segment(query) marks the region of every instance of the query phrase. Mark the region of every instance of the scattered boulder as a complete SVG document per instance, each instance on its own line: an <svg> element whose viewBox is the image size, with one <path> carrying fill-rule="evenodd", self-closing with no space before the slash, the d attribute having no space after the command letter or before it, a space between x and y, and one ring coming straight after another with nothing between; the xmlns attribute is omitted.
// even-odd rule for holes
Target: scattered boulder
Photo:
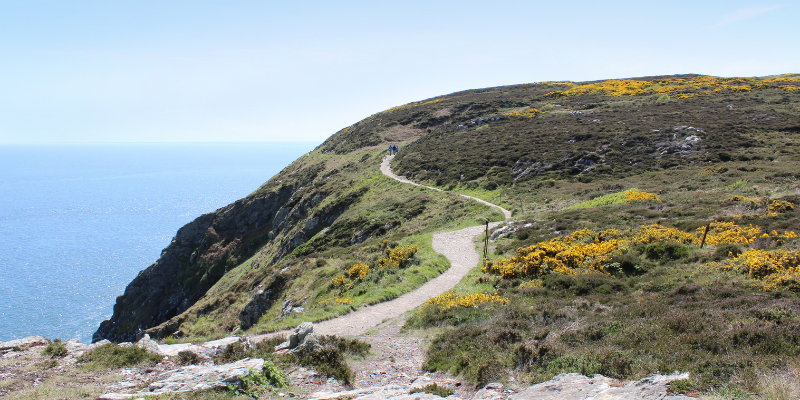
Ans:
<svg viewBox="0 0 800 400"><path fill-rule="evenodd" d="M300 313L306 310L301 306L295 306L295 301L291 299L287 299L289 300L284 301L283 306L281 312L281 316L284 316L289 315L293 313Z"/></svg>
<svg viewBox="0 0 800 400"><path fill-rule="evenodd" d="M314 346L315 342L318 346L318 342L313 334L313 323L309 322L303 322L291 333L288 340L275 347L276 352L280 354L285 354L297 350L310 350L310 347ZM308 340L312 341L308 344L303 344Z"/></svg>
<svg viewBox="0 0 800 400"><path fill-rule="evenodd" d="M160 348L158 343L150 338L149 334L145 334L140 340L135 343L135 345L148 351L155 354L164 355Z"/></svg>
<svg viewBox="0 0 800 400"><path fill-rule="evenodd" d="M64 342L64 345L67 350L69 356L80 357L84 353L89 350L89 346L85 344L80 343L79 339L74 338ZM98 347L96 346L91 349Z"/></svg>

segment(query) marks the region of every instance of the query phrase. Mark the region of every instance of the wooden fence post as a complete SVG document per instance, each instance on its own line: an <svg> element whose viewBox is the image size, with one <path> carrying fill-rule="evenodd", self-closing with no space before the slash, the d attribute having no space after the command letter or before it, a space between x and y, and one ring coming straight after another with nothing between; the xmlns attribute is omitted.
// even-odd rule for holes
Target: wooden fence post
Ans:
<svg viewBox="0 0 800 400"><path fill-rule="evenodd" d="M710 228L710 222L705 228L701 243L700 248L701 249L703 248L705 243L707 234Z"/></svg>

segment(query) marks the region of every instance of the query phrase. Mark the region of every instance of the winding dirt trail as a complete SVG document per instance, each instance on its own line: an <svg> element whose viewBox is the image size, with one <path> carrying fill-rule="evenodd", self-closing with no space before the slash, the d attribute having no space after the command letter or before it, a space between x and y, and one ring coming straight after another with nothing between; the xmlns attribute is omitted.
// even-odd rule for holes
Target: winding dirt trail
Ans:
<svg viewBox="0 0 800 400"><path fill-rule="evenodd" d="M485 226L479 225L454 231L433 233L432 246L435 251L445 256L451 262L451 267L439 276L429 281L420 287L393 300L361 308L346 315L314 324L315 333L324 335L359 336L372 345L372 351L377 355L355 366L356 377L354 387L364 387L385 385L405 380L409 383L423 374L421 367L424 360L423 339L401 335L400 331L407 317L406 313L425 303L430 298L441 294L451 289L473 268L479 264L480 257L475 247L474 238L483 232ZM440 189L418 184L393 173L389 164L394 156L386 156L381 165L381 171L387 176L401 182L440 191ZM507 219L512 215L508 210L480 199L461 194L463 196L499 209ZM270 336L290 333L288 330L265 335L254 336L251 340L258 341ZM503 222L494 222L489 224L490 228L499 225Z"/></svg>
<svg viewBox="0 0 800 400"><path fill-rule="evenodd" d="M390 163L395 156L393 155L386 155L383 160L380 169L383 174L396 180L405 183L438 191L444 191L441 189L424 185L409 180L404 176L399 176L393 173L391 169ZM503 214L506 220L511 219L511 212L505 208L475 197L463 194L459 194L460 196L474 200L485 205L499 209Z"/></svg>

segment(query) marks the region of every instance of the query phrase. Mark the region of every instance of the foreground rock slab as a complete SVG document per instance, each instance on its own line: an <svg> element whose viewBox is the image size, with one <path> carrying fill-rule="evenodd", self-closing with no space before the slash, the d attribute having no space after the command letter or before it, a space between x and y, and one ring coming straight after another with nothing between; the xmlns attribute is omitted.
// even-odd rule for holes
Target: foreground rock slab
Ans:
<svg viewBox="0 0 800 400"><path fill-rule="evenodd" d="M695 398L668 393L667 385L674 380L689 378L689 373L678 373L670 375L655 375L638 381L622 382L599 375L589 377L576 373L558 375L551 380L531 386L519 392L509 389L498 383L491 383L468 398L472 400L548 400L552 399L563 400L687 400ZM415 400L441 399L441 397L425 393L408 393L415 387L421 387L430 382L426 381L410 385L400 385L394 384L357 389L348 391L330 392L319 392L311 394L307 399L314 400L352 399L357 400ZM461 397L451 395L445 399L454 400L466 400Z"/></svg>
<svg viewBox="0 0 800 400"><path fill-rule="evenodd" d="M264 360L247 358L229 364L206 366L189 366L166 372L161 376L165 378L152 383L145 389L135 393L110 393L102 395L98 399L107 400L112 400L136 398L148 395L155 395L167 393L195 391L227 387L228 384L237 384L241 376L247 374L251 369L257 372L261 371Z"/></svg>
<svg viewBox="0 0 800 400"><path fill-rule="evenodd" d="M409 387L398 385L388 385L376 387L364 388L347 391L332 393L319 392L311 394L307 400L325 400L342 399L365 400L417 400L431 400L442 399L442 397L436 395L425 393L419 393L409 394ZM463 400L458 396L450 396L445 399L452 400Z"/></svg>
<svg viewBox="0 0 800 400"><path fill-rule="evenodd" d="M667 390L667 384L675 380L687 379L689 374L655 375L641 380L624 383L599 375L590 378L577 373L558 375L549 381L534 385L516 394L509 396L509 400L542 400L549 399L582 400L588 399L599 400L625 400L629 399L652 400L669 400L692 399L692 397L670 394ZM484 397L476 397L474 398L487 399Z"/></svg>

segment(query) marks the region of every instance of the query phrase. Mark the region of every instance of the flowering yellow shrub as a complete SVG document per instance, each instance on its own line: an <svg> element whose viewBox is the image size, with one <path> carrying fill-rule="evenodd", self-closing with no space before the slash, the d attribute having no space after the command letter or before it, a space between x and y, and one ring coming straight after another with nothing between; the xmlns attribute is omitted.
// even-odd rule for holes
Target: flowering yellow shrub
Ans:
<svg viewBox="0 0 800 400"><path fill-rule="evenodd" d="M581 229L561 238L556 238L533 245L519 248L513 257L487 262L482 269L483 272L499 275L506 279L529 277L534 278L553 273L568 275L592 272L609 273L607 267L613 255L622 253L631 246L663 242L674 242L692 245L699 245L706 227L700 227L693 233L684 232L676 228L655 224L642 226L622 232L616 229L611 229L599 232L588 229ZM749 243L760 237L773 237L780 240L788 240L798 237L795 232L780 233L773 231L771 235L767 233L761 233L760 228L751 226L743 227L731 222L713 222L710 227L705 244L713 245Z"/></svg>
<svg viewBox="0 0 800 400"><path fill-rule="evenodd" d="M795 78L774 78L759 81L753 78L723 78L708 76L700 76L691 78L678 78L658 79L650 81L625 79L605 81L580 85L574 85L568 89L560 91L554 91L547 94L552 97L573 96L591 94L599 94L617 97L654 94L675 96L683 99L706 95L709 92L727 90L733 92L750 92L754 88L758 89L769 88L769 83L786 82L795 82ZM795 90L797 86L782 85L783 90ZM785 89L789 87L794 89Z"/></svg>
<svg viewBox="0 0 800 400"><path fill-rule="evenodd" d="M348 270L347 274L350 279L356 280L360 280L370 272L370 267L364 263L358 262L352 267Z"/></svg>
<svg viewBox="0 0 800 400"><path fill-rule="evenodd" d="M530 246L517 249L516 254L510 258L487 263L482 269L483 272L498 274L504 278L529 277L537 277L552 273L571 275L578 273L577 268L598 271L602 271L602 265L610 259L611 255L619 249L621 242L607 234L596 235L594 231L584 229L562 238L557 238ZM594 235L597 237L587 243L581 241Z"/></svg>
<svg viewBox="0 0 800 400"><path fill-rule="evenodd" d="M338 276L332 279L332 281L331 285L335 288L340 288L345 286L345 277L342 275L338 275Z"/></svg>
<svg viewBox="0 0 800 400"><path fill-rule="evenodd" d="M726 201L737 202L743 202L743 203L747 202L756 204L760 203L760 199L756 198L751 198L741 195L735 195L731 197Z"/></svg>
<svg viewBox="0 0 800 400"><path fill-rule="evenodd" d="M626 196L626 203L637 202L643 202L650 201L663 202L656 195L652 193L639 191L636 189L631 189L624 192Z"/></svg>
<svg viewBox="0 0 800 400"><path fill-rule="evenodd" d="M793 291L800 291L800 251L782 250L769 251L765 250L754 249L746 252L736 257L733 261L738 263L737 271L748 274L752 277L761 279L765 281L764 290L770 290L780 287L786 287Z"/></svg>
<svg viewBox="0 0 800 400"><path fill-rule="evenodd" d="M414 244L409 246L400 246L390 250L387 256L382 258L378 262L378 266L381 268L398 268L406 266L411 260L411 259L418 249L418 245Z"/></svg>
<svg viewBox="0 0 800 400"><path fill-rule="evenodd" d="M527 109L527 110L519 112L511 112L506 115L513 116L527 116L528 118L532 118L539 114L544 113L546 112L533 108L532 108Z"/></svg>
<svg viewBox="0 0 800 400"><path fill-rule="evenodd" d="M407 108L414 107L431 104L440 102L444 100L444 98L434 99L434 100L414 102L403 105L398 106L382 111L377 114L382 114Z"/></svg>
<svg viewBox="0 0 800 400"><path fill-rule="evenodd" d="M644 225L637 228L626 237L626 244L647 244L657 242L676 242L686 244L693 244L697 238L693 235L678 229L657 224Z"/></svg>
<svg viewBox="0 0 800 400"><path fill-rule="evenodd" d="M747 227L740 226L733 222L713 222L710 225L705 244L713 246L725 244L749 243L756 239L760 233L760 228L750 225ZM702 238L705 227L699 227L696 231L697 238Z"/></svg>
<svg viewBox="0 0 800 400"><path fill-rule="evenodd" d="M406 266L411 260L418 249L418 245L414 245L397 247L389 251L387 255L378 261L379 268L398 268ZM331 280L331 287L339 289L343 292L354 287L354 283L348 283L347 278L356 282L360 281L373 270L370 266L362 262L358 262L353 266L347 270L346 275L339 275Z"/></svg>
<svg viewBox="0 0 800 400"><path fill-rule="evenodd" d="M451 292L447 292L443 294L429 299L425 304L438 306L442 310L447 310L456 307L472 307L486 303L509 304L510 301L506 298L493 294L477 293L469 295L461 295Z"/></svg>
<svg viewBox="0 0 800 400"><path fill-rule="evenodd" d="M792 202L786 201L774 200L769 206L769 211L772 212L780 213L793 210L794 206Z"/></svg>
<svg viewBox="0 0 800 400"><path fill-rule="evenodd" d="M519 288L538 288L543 287L543 283L541 279L535 279L527 281L526 281L520 284Z"/></svg>

